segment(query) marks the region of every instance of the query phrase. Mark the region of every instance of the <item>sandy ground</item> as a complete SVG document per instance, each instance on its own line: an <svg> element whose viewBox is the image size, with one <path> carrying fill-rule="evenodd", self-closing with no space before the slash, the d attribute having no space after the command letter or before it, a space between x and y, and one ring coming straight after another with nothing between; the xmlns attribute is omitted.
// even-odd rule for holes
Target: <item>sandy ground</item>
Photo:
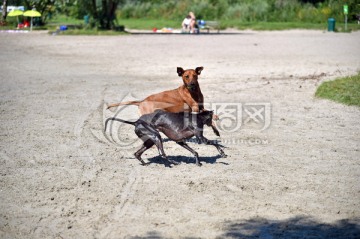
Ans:
<svg viewBox="0 0 360 239"><path fill-rule="evenodd" d="M0 32L1 125L0 166L0 238L339 238L360 238L360 109L313 97L321 81L354 74L360 70L360 31L349 34L297 30L277 32L255 32L247 31L226 35L137 35L102 37L94 36L51 36L44 33L13 34ZM116 102L127 99L141 99L153 93L178 87L182 82L175 72L178 65L187 68L205 66L199 81L209 108L219 109L221 137L228 158L220 158L214 147L189 143L201 156L203 167L197 167L191 154L173 142L165 141L165 150L171 159L181 162L177 167L165 168L155 149L149 150L143 157L150 165L142 167L132 155L139 145L131 127L115 123L111 125L111 132L103 133L104 118L114 115L126 119L137 119L137 108L133 106L113 112L104 109L104 103ZM207 128L204 134L210 139L218 138Z"/></svg>

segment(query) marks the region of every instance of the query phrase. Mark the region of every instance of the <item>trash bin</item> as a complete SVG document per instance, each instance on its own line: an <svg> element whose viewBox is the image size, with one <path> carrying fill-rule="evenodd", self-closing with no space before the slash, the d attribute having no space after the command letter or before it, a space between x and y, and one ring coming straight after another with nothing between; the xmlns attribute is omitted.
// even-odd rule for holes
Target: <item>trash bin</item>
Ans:
<svg viewBox="0 0 360 239"><path fill-rule="evenodd" d="M89 15L85 15L84 17L84 21L86 25L89 24Z"/></svg>
<svg viewBox="0 0 360 239"><path fill-rule="evenodd" d="M328 31L333 31L334 33L335 29L335 19L333 18L328 18Z"/></svg>

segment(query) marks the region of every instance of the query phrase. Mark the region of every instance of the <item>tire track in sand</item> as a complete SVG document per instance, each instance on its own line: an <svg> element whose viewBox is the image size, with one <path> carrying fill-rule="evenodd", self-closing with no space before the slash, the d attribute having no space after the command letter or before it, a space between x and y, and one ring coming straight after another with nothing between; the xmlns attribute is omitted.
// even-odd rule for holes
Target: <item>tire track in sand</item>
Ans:
<svg viewBox="0 0 360 239"><path fill-rule="evenodd" d="M125 217L128 211L129 206L133 200L135 196L136 190L139 183L138 177L139 173L139 169L135 166L128 175L123 185L122 189L117 196L113 200L115 205L119 201L121 202L113 207L111 214L109 214L107 220L107 224L99 233L99 238L112 238L112 233L118 233L117 229L119 224L123 224L122 221ZM115 236L120 236L119 234ZM117 198L120 197L120 199Z"/></svg>
<svg viewBox="0 0 360 239"><path fill-rule="evenodd" d="M130 173L127 178L127 181L124 183L125 185L119 195L120 197L120 204L116 206L115 205L114 211L115 209L114 215L114 219L120 219L125 215L127 211L128 205L132 198L134 198L134 197L138 183L137 176L138 178L138 167L134 167L132 171Z"/></svg>

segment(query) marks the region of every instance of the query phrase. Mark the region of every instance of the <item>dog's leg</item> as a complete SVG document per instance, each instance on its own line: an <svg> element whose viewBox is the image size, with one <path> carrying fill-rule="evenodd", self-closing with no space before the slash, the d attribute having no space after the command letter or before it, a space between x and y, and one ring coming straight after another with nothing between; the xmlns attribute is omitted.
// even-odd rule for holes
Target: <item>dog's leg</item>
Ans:
<svg viewBox="0 0 360 239"><path fill-rule="evenodd" d="M221 146L215 142L210 141L209 140L207 144L210 145L212 145L216 147L220 154L223 158L226 158L227 156L221 148Z"/></svg>
<svg viewBox="0 0 360 239"><path fill-rule="evenodd" d="M155 144L154 139L153 133L154 133L153 129L144 126L145 123L137 123L135 127L135 132L138 137L144 142L142 147L136 152L135 152L134 156L143 164L141 165L145 165L145 162L141 159L141 155L148 149L150 148ZM156 133L158 132L156 131L154 132Z"/></svg>
<svg viewBox="0 0 360 239"><path fill-rule="evenodd" d="M169 166L170 168L170 164L178 165L179 163L175 161L168 159L168 158L165 153L163 147L162 139L160 135L161 134L156 134L158 135L153 135L155 136L154 141L154 142L158 149L160 156L166 160L167 164L165 164L165 166Z"/></svg>
<svg viewBox="0 0 360 239"><path fill-rule="evenodd" d="M169 166L169 168L171 163L170 161L166 155L164 151L163 146L162 139L160 135L154 135L154 142L158 150L160 156L166 161L165 166Z"/></svg>
<svg viewBox="0 0 360 239"><path fill-rule="evenodd" d="M218 129L217 129L214 121L212 121L212 123L211 127L213 130L213 131L215 134L216 135L220 137L220 133L219 133Z"/></svg>
<svg viewBox="0 0 360 239"><path fill-rule="evenodd" d="M150 140L146 140L148 141L145 141L142 147L136 152L135 152L134 156L140 161L142 165L146 165L144 161L141 159L141 155L148 149L152 147L154 144L154 142Z"/></svg>
<svg viewBox="0 0 360 239"><path fill-rule="evenodd" d="M158 149L159 155L166 160L166 162L165 166L171 166L168 164L172 164L177 165L178 163L172 160L169 160L164 151L163 146L161 135L159 133L153 126L143 121L144 122L140 122L136 127L136 130L138 130L137 134L143 141L148 140L152 141L153 145L154 143Z"/></svg>
<svg viewBox="0 0 360 239"><path fill-rule="evenodd" d="M211 127L213 131L216 136L220 137L220 134L216 126L215 121L219 120L219 116L215 114L213 114L212 118L212 122ZM205 109L204 109L203 111L210 111Z"/></svg>
<svg viewBox="0 0 360 239"><path fill-rule="evenodd" d="M198 153L185 143L186 142L181 141L179 142L175 142L184 148L190 151L195 157L197 166L201 166L202 164L200 162L199 158Z"/></svg>
<svg viewBox="0 0 360 239"><path fill-rule="evenodd" d="M208 145L212 145L216 147L222 157L226 158L227 156L221 148L221 146L215 142L211 141L206 138L200 133L196 135L196 136L200 143L202 143Z"/></svg>

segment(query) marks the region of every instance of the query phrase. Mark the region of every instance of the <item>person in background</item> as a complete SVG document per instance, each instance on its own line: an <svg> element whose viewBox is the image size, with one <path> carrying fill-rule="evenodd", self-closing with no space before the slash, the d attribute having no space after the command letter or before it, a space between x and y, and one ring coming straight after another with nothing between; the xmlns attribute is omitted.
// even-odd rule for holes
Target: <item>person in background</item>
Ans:
<svg viewBox="0 0 360 239"><path fill-rule="evenodd" d="M182 23L182 27L183 31L189 31L191 33L195 33L196 25L196 18L193 12L189 12L189 13L185 18Z"/></svg>
<svg viewBox="0 0 360 239"><path fill-rule="evenodd" d="M28 28L26 27L30 27L30 22L26 19L24 19L24 22L23 27Z"/></svg>

